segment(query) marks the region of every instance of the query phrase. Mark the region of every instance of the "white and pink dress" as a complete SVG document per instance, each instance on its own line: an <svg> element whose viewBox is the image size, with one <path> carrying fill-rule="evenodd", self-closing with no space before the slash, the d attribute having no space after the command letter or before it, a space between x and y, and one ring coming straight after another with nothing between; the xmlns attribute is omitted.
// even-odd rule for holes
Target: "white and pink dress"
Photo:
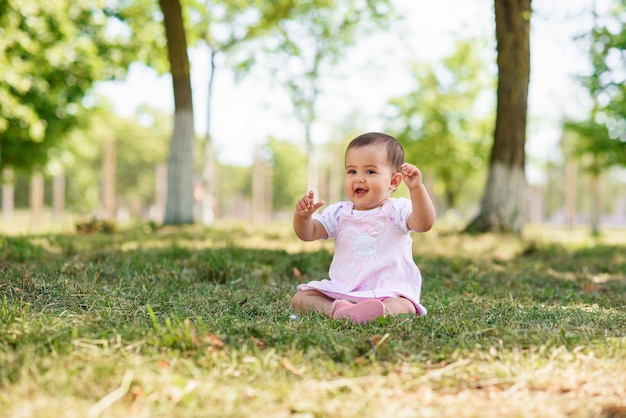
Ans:
<svg viewBox="0 0 626 418"><path fill-rule="evenodd" d="M413 260L412 247L412 239L407 224L407 219L412 211L411 201L405 198L389 198L382 207L367 211L354 210L352 202L338 202L327 207L323 213L314 216L325 228L329 238L335 238L334 254L329 271L330 278L298 285L297 290L316 290L331 298L357 302L368 299L377 299L382 300L392 297L404 297L414 304L418 315L425 315L428 311L420 304L421 274Z"/></svg>

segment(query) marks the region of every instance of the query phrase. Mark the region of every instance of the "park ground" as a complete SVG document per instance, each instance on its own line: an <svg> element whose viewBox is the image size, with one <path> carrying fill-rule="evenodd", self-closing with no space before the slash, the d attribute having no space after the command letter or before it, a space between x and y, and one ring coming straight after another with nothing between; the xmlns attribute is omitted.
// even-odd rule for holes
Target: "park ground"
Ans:
<svg viewBox="0 0 626 418"><path fill-rule="evenodd" d="M0 239L0 415L5 417L472 417L626 417L626 230L612 229L592 238L584 228L574 230L545 226L528 227L522 236L470 235L438 229L414 236L415 259L424 277L421 301L430 311L426 317L401 316L359 325L310 314L293 320L289 301L298 283L323 277L331 260L332 242L299 243L287 225L218 225L210 229L192 226L177 229L149 224L111 230L107 228L5 234Z"/></svg>

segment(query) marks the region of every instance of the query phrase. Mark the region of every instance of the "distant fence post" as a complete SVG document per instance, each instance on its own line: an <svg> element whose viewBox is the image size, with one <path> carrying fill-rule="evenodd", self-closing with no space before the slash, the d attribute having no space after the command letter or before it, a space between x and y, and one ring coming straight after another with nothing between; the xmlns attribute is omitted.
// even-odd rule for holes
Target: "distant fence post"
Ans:
<svg viewBox="0 0 626 418"><path fill-rule="evenodd" d="M31 221L33 224L37 224L41 222L42 213L43 209L44 197L44 180L42 172L39 170L37 170L32 173L30 184L30 197L31 217Z"/></svg>
<svg viewBox="0 0 626 418"><path fill-rule="evenodd" d="M273 196L272 195L272 186L271 171L269 165L263 159L261 154L261 149L257 147L252 173L252 207L253 209L251 214L253 223L260 224L269 221L271 218Z"/></svg>
<svg viewBox="0 0 626 418"><path fill-rule="evenodd" d="M14 203L14 183L15 179L14 172L12 167L5 167L2 173L2 217L4 221L10 221L13 219Z"/></svg>
<svg viewBox="0 0 626 418"><path fill-rule="evenodd" d="M62 170L60 172L54 175L53 180L52 189L53 187L53 193L52 197L53 201L53 211L52 216L55 221L62 220L64 213L65 189L65 176Z"/></svg>
<svg viewBox="0 0 626 418"><path fill-rule="evenodd" d="M111 221L115 219L116 213L116 153L115 142L112 140L108 140L104 142L103 165L103 195L104 215L104 219Z"/></svg>
<svg viewBox="0 0 626 418"><path fill-rule="evenodd" d="M565 208L566 224L570 229L576 226L577 206L576 202L577 200L577 165L575 160L567 159L565 166Z"/></svg>
<svg viewBox="0 0 626 418"><path fill-rule="evenodd" d="M167 194L167 163L161 162L156 164L155 171L155 198L154 209L151 214L151 220L158 222L162 222L164 217Z"/></svg>

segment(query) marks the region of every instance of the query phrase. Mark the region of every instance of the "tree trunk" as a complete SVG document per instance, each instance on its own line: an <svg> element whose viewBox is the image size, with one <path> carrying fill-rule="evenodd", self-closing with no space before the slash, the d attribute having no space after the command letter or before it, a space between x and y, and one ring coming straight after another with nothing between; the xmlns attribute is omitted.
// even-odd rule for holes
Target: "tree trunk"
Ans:
<svg viewBox="0 0 626 418"><path fill-rule="evenodd" d="M190 70L184 26L182 16L182 8L179 0L158 0L163 13L168 47L168 55L170 63L173 86L175 109L174 130L170 144L167 175L167 198L164 223L170 225L193 223L193 217L194 199L193 195L194 183L194 171L195 139Z"/></svg>
<svg viewBox="0 0 626 418"><path fill-rule="evenodd" d="M204 144L202 178L203 190L201 211L202 213L202 221L204 225L209 226L215 222L215 173L213 160L214 156L211 128L213 87L214 83L216 63L215 63L216 51L211 50L210 59L210 76L208 85L207 106L206 134Z"/></svg>
<svg viewBox="0 0 626 418"><path fill-rule="evenodd" d="M525 221L524 206L524 196L526 187L525 168L525 146L528 90L530 71L530 32L531 0L495 0L495 16L496 24L498 79L496 124L488 177L479 215L469 224L466 230L472 232L511 232L520 233Z"/></svg>

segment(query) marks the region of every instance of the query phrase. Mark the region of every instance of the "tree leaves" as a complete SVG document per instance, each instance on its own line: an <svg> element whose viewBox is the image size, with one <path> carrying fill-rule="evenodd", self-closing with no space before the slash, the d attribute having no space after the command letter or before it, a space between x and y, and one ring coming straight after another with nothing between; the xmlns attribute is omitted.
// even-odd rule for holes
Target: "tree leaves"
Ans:
<svg viewBox="0 0 626 418"><path fill-rule="evenodd" d="M124 46L117 37L108 35L107 21L99 10L100 4L95 0L68 1L22 0L8 0L0 18L0 65L3 69L0 79L0 166L11 165L18 171L29 172L31 168L44 165L49 157L48 150L60 146L70 130L78 125L84 108L82 102L95 81L110 75L119 75L124 63L119 54L111 53Z"/></svg>

